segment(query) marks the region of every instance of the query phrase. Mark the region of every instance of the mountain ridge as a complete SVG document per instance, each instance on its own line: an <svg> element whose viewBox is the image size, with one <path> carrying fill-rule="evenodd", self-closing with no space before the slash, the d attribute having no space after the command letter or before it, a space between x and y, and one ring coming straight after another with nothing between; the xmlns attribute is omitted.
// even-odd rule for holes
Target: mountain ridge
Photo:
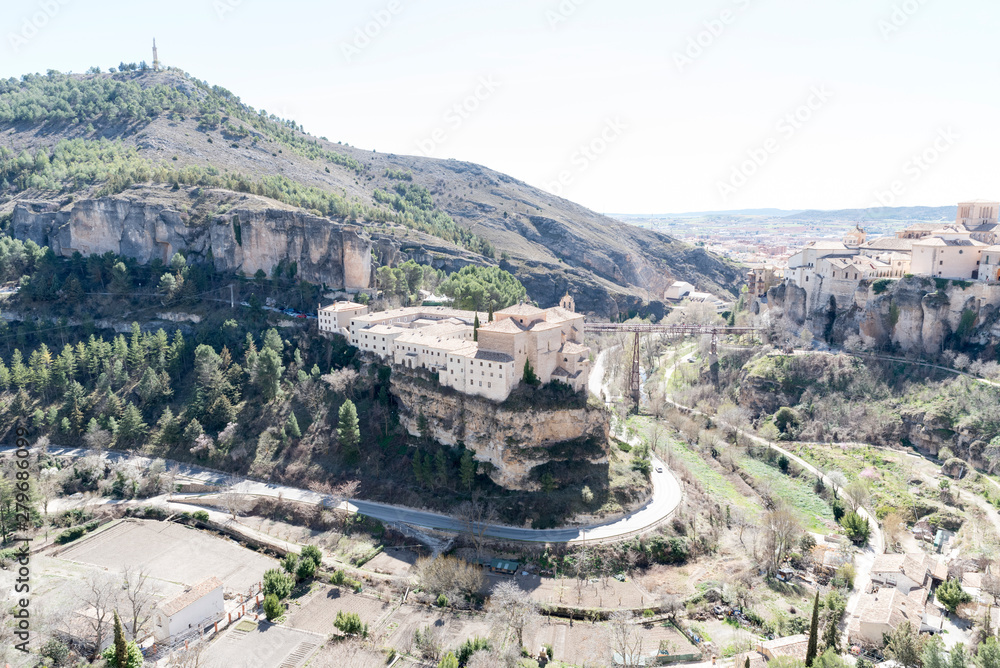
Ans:
<svg viewBox="0 0 1000 668"><path fill-rule="evenodd" d="M235 94L172 70L146 71L75 75L53 73L0 82L0 148L7 151L7 163L23 162L24 151L37 162L57 159L59 141L74 140L89 147L101 139L121 149L124 168L110 169L113 192L163 176L183 185L216 185L212 180L224 179L230 189L275 197L302 208L392 234L404 250L421 231L442 238L432 253L418 247L411 250L436 266L453 268L472 262L503 265L524 282L532 298L543 304L555 303L566 290L582 293L581 308L612 318L659 298L673 280L686 280L708 291L733 294L743 274L736 265L664 235L617 221L535 188L516 178L471 162L379 153L306 135L295 124L243 105ZM32 188L30 178L19 191L15 181L5 176L0 215L10 212L16 200L97 196L101 184L35 180L44 186ZM52 153L41 160L36 154L43 148Z"/></svg>

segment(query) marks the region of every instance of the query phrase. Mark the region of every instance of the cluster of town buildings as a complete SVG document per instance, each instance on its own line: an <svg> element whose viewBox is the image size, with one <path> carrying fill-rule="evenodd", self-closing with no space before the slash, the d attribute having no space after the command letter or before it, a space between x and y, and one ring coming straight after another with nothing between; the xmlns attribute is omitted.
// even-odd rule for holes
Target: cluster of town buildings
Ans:
<svg viewBox="0 0 1000 668"><path fill-rule="evenodd" d="M812 311L828 303L831 296L839 303L851 298L861 279L899 278L907 274L968 281L1000 282L1000 246L998 242L1000 202L976 200L959 204L955 224L927 223L916 224L896 233L894 237L867 238L865 231L859 225L847 233L841 241L813 241L789 258L783 278L807 291L807 310ZM752 280L756 291L767 281L765 268L748 273L748 287Z"/></svg>
<svg viewBox="0 0 1000 668"><path fill-rule="evenodd" d="M318 310L319 331L345 335L353 346L407 369L425 369L437 374L441 385L465 393L503 402L522 380L528 367L542 384L559 380L578 391L586 388L590 369L590 348L584 345L584 315L575 312L574 299L567 294L556 307L545 309L522 303L490 314L436 306L408 307L370 313L367 306L350 302L338 302Z"/></svg>
<svg viewBox="0 0 1000 668"><path fill-rule="evenodd" d="M938 608L927 604L932 589L947 580L948 572L946 565L930 554L919 552L898 554L880 554L875 557L870 574L870 580L860 598L852 616L848 621L848 638L851 643L863 646L882 647L884 637L905 622L909 622L913 631L939 633L943 625L943 618Z"/></svg>

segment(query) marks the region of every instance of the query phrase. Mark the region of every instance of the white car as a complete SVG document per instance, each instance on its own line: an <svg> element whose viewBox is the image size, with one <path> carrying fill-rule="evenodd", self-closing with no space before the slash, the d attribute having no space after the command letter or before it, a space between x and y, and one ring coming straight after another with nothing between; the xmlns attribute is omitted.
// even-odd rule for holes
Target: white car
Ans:
<svg viewBox="0 0 1000 668"><path fill-rule="evenodd" d="M657 473L662 473L663 471L663 467L661 466L656 466L656 469L655 469Z"/></svg>

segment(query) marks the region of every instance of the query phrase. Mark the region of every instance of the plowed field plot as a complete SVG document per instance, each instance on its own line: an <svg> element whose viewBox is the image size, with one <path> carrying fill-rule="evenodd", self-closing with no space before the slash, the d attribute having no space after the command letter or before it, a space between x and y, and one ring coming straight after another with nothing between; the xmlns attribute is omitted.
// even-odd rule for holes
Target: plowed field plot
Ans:
<svg viewBox="0 0 1000 668"><path fill-rule="evenodd" d="M571 626L564 622L548 623L543 621L526 630L524 640L527 647L534 656L544 643L552 645L554 658L574 665L601 666L610 665L611 656L609 628L605 625L586 623L575 623ZM644 648L648 644L644 640Z"/></svg>
<svg viewBox="0 0 1000 668"><path fill-rule="evenodd" d="M325 638L311 633L290 629L264 622L251 632L239 632L235 629L231 629L210 645L206 653L204 666L212 668L299 668L325 642Z"/></svg>
<svg viewBox="0 0 1000 668"><path fill-rule="evenodd" d="M454 649L467 639L477 635L485 638L489 633L489 629L482 615L474 615L470 613L457 613L405 604L392 615L386 628L389 634L385 644L405 652L411 648L414 631L429 628L431 632L437 634L443 647Z"/></svg>
<svg viewBox="0 0 1000 668"><path fill-rule="evenodd" d="M295 602L289 607L289 613L285 625L293 628L326 635L334 633L334 622L338 611L357 613L363 622L373 626L392 609L392 603L327 585L317 586L298 606Z"/></svg>
<svg viewBox="0 0 1000 668"><path fill-rule="evenodd" d="M264 571L277 565L277 561L248 549L233 541L175 523L132 519L122 521L106 529L81 539L59 554L58 558L117 570L126 565L145 565L154 578L192 585L212 576L220 578L227 589L244 592L261 579Z"/></svg>
<svg viewBox="0 0 1000 668"><path fill-rule="evenodd" d="M381 573L385 573L395 575L407 575L416 561L418 557L417 553L411 550L389 547L366 564L365 568Z"/></svg>

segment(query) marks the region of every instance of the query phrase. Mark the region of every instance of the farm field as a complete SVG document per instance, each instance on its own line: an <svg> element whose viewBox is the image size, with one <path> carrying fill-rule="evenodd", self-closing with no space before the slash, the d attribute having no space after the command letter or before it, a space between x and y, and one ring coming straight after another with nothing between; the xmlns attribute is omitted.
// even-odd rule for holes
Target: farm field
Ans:
<svg viewBox="0 0 1000 668"><path fill-rule="evenodd" d="M317 585L305 598L292 601L285 625L292 628L327 635L334 633L334 622L338 611L357 613L363 622L373 627L394 607L394 603L378 599L362 594L356 594L348 590L328 585Z"/></svg>
<svg viewBox="0 0 1000 668"><path fill-rule="evenodd" d="M244 631L236 625L225 633L217 640L209 645L204 658L206 668L297 668L305 664L308 659L325 641L325 637L319 635L280 626L262 621L254 630Z"/></svg>
<svg viewBox="0 0 1000 668"><path fill-rule="evenodd" d="M102 530L78 540L57 554L60 559L79 562L117 571L127 565L144 565L154 578L187 585L193 585L209 577L217 576L228 590L245 591L260 580L264 571L277 565L278 561L248 549L233 541L175 523L146 520L126 519L113 524Z"/></svg>

